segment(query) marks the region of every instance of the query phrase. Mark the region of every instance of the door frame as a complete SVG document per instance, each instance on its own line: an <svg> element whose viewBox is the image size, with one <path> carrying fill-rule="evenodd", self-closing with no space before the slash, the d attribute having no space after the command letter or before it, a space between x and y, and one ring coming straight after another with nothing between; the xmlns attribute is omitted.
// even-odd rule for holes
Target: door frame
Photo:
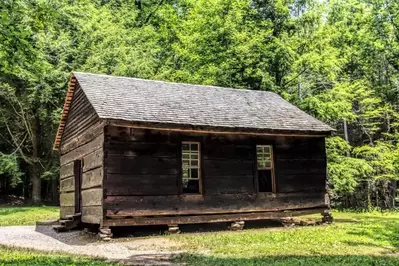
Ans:
<svg viewBox="0 0 399 266"><path fill-rule="evenodd" d="M74 161L74 188L75 186L74 195L74 200L75 198L74 207L74 212L76 213L80 213L81 211L82 196L81 193L82 184L83 164L83 160L81 159Z"/></svg>

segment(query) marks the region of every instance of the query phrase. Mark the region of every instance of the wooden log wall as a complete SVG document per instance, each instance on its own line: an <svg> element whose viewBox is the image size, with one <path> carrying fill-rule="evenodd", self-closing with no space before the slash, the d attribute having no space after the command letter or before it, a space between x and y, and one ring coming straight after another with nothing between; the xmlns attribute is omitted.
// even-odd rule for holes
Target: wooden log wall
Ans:
<svg viewBox="0 0 399 266"><path fill-rule="evenodd" d="M105 127L105 142L104 207L108 218L117 218L131 216L206 214L246 212L275 211L291 209L315 208L325 205L326 162L323 138L273 137L257 137L233 135L218 135L180 134L175 132L157 131L109 126ZM181 141L197 141L201 143L203 195L181 195L179 187L181 172ZM274 148L275 170L277 185L277 195L256 194L255 177L256 167L255 144L272 144Z"/></svg>
<svg viewBox="0 0 399 266"><path fill-rule="evenodd" d="M77 83L77 87L74 93L71 105L69 110L67 119L64 131L62 135L62 143L67 143L72 139L76 137L81 135L86 132L99 121L99 117L92 106L81 88Z"/></svg>
<svg viewBox="0 0 399 266"><path fill-rule="evenodd" d="M325 191L326 179L326 171L327 167L326 160L325 142L324 138L299 138L277 137L274 143L275 155L274 153L275 170L278 192L282 193L303 192L321 192Z"/></svg>
<svg viewBox="0 0 399 266"><path fill-rule="evenodd" d="M60 216L62 218L75 213L75 191L74 160L82 160L82 173L81 204L82 222L98 224L102 222L103 214L102 204L103 196L103 190L102 186L103 176L103 162L104 158L103 154L104 136L103 131L104 125L100 120L81 89L78 88L72 102L62 139L60 150L61 152L60 165Z"/></svg>
<svg viewBox="0 0 399 266"><path fill-rule="evenodd" d="M60 197L61 217L65 217L67 215L74 214L75 208L75 182L73 167L75 160L82 160L83 167L82 172L81 208L82 216L82 221L86 223L100 223L103 215L102 205L103 193L102 185L103 177L103 144L104 136L102 132L98 136L86 143L66 153L61 156L60 179ZM102 131L102 126L100 124L93 130Z"/></svg>
<svg viewBox="0 0 399 266"><path fill-rule="evenodd" d="M129 129L112 127L107 126L104 148L106 152L105 164L106 168L106 175L104 179L104 186L106 195L110 196L123 195L121 196L142 195L174 195L178 193L178 188L177 177L180 171L180 164L178 152L180 146L176 143L169 141L167 135L163 135L155 136L151 134L147 134L143 131L138 131L132 136Z"/></svg>

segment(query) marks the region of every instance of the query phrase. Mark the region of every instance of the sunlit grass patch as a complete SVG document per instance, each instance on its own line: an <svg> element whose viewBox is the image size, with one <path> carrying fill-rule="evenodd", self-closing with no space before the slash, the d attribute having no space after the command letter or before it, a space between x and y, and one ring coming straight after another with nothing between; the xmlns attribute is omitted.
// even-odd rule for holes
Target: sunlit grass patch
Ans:
<svg viewBox="0 0 399 266"><path fill-rule="evenodd" d="M42 207L0 207L0 226L25 225L34 225L36 221L55 220L59 218L59 207L40 206Z"/></svg>
<svg viewBox="0 0 399 266"><path fill-rule="evenodd" d="M201 234L184 234L170 237L183 243L183 249L189 251L177 259L193 265L318 265L399 265L399 258L395 255L399 246L399 213L385 213L373 212L369 213L335 212L333 214L336 222L331 225L308 226L277 230L263 229L247 229L241 232L220 231Z"/></svg>
<svg viewBox="0 0 399 266"><path fill-rule="evenodd" d="M71 266L80 265L103 266L108 265L118 265L116 264L110 264L98 259L93 259L86 257L56 253L42 252L35 251L27 249L19 249L6 247L0 245L0 265L14 265L18 266L47 265L67 265Z"/></svg>

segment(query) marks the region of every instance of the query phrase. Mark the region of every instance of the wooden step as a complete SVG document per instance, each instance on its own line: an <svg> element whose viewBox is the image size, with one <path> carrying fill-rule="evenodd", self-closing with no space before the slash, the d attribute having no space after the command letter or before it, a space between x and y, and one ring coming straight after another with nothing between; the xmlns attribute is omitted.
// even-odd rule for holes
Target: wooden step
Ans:
<svg viewBox="0 0 399 266"><path fill-rule="evenodd" d="M67 228L63 225L53 225L52 228L58 233L62 232L66 232L67 230Z"/></svg>
<svg viewBox="0 0 399 266"><path fill-rule="evenodd" d="M73 221L82 219L81 218L81 213L77 213L72 215L67 215L66 214L65 219L69 220L73 220Z"/></svg>
<svg viewBox="0 0 399 266"><path fill-rule="evenodd" d="M59 224L65 226L65 227L69 227L73 225L73 224L77 222L73 220L59 220Z"/></svg>
<svg viewBox="0 0 399 266"><path fill-rule="evenodd" d="M77 214L69 215L66 216L62 219L58 220L58 224L53 226L53 229L58 232L65 232L79 227L81 223L81 213L75 213Z"/></svg>

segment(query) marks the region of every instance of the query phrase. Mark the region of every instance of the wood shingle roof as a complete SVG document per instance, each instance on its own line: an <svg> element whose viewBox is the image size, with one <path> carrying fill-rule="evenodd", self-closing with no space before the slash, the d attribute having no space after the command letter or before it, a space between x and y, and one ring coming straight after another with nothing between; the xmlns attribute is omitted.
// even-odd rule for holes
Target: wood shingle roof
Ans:
<svg viewBox="0 0 399 266"><path fill-rule="evenodd" d="M278 95L272 92L227 88L213 86L197 85L122 77L77 72L73 72L72 77L76 79L90 102L101 119L109 119L143 123L167 124L216 128L225 128L239 131L240 129L260 131L280 131L317 133L327 135L334 131L331 127L320 121L291 104Z"/></svg>

